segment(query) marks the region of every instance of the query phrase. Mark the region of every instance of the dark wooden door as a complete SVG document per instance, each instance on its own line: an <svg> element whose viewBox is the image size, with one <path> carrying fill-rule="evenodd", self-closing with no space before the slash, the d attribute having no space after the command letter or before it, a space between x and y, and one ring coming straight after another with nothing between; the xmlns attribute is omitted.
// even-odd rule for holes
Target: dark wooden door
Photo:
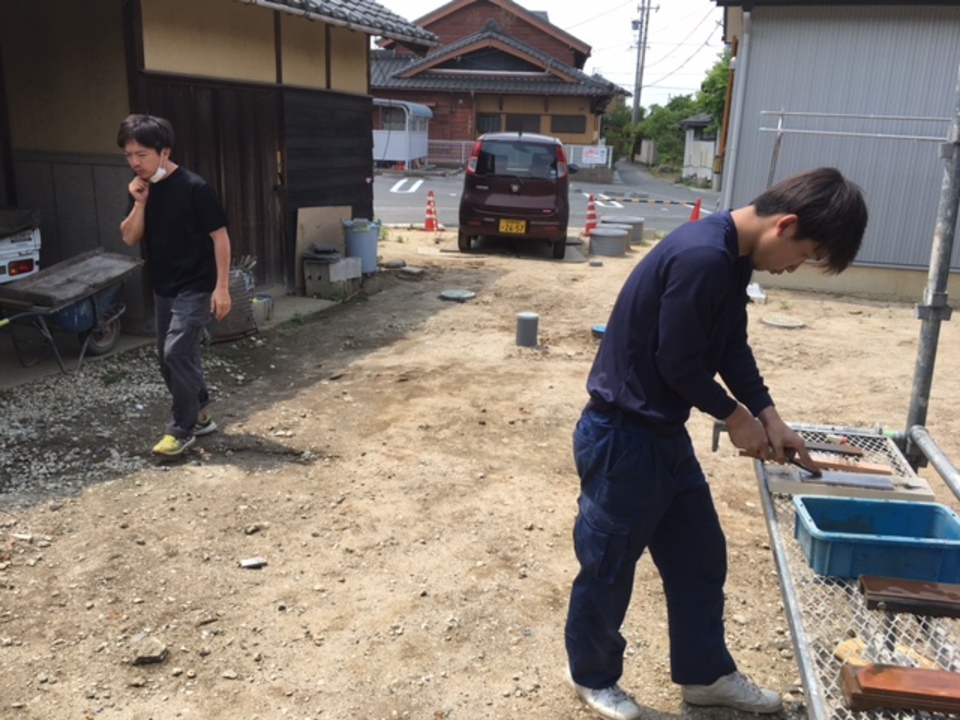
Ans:
<svg viewBox="0 0 960 720"><path fill-rule="evenodd" d="M226 210L234 257L250 255L257 257L255 274L258 285L289 284L292 280L292 267L286 260L278 181L278 153L280 146L277 90L227 84L217 84L150 76L145 81L146 112L166 118L173 124L176 135L175 147L172 156L174 161L202 176L217 189Z"/></svg>

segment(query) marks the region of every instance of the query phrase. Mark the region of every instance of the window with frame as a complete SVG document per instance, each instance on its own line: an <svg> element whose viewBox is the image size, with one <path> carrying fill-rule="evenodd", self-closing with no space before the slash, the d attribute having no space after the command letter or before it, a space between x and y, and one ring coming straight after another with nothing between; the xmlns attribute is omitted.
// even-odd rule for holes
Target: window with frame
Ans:
<svg viewBox="0 0 960 720"><path fill-rule="evenodd" d="M587 128L586 116L582 115L552 115L550 125L551 133L556 134L560 133L579 134L585 133Z"/></svg>
<svg viewBox="0 0 960 720"><path fill-rule="evenodd" d="M506 114L506 131L511 132L523 132L540 133L540 116L533 114Z"/></svg>
<svg viewBox="0 0 960 720"><path fill-rule="evenodd" d="M479 134L501 131L501 118L500 114L482 113L478 113L476 122L478 135Z"/></svg>

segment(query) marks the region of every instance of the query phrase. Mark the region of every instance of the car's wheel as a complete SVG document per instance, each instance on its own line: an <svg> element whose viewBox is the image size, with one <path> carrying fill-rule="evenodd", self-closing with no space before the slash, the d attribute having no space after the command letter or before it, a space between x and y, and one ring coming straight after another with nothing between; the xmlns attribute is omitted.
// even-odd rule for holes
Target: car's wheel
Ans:
<svg viewBox="0 0 960 720"><path fill-rule="evenodd" d="M86 340L87 344L87 352L92 355L98 356L107 354L115 348L120 338L120 323L119 319L114 319L104 327L97 329L96 328L81 336L81 340Z"/></svg>
<svg viewBox="0 0 960 720"><path fill-rule="evenodd" d="M462 230L458 232L458 247L459 251L464 252L469 252L471 248L472 240L470 236L465 234Z"/></svg>
<svg viewBox="0 0 960 720"><path fill-rule="evenodd" d="M566 239L553 243L553 258L558 260L562 260L565 256L566 246Z"/></svg>

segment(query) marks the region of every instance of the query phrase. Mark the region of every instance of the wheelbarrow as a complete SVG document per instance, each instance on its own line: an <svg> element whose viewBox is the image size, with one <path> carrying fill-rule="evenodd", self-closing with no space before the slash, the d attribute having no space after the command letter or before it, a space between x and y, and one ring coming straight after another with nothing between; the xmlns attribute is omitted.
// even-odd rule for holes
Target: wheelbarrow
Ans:
<svg viewBox="0 0 960 720"><path fill-rule="evenodd" d="M81 345L77 368L81 368L86 354L103 355L112 351L120 338L120 317L126 309L120 300L125 280L143 264L142 259L121 254L95 250L86 252L45 269L29 277L0 286L0 328L8 327L18 361L25 367L36 363L38 357L31 360L25 357L15 330L17 325L30 325L40 333L45 344L51 348L61 372L67 373L53 331L78 334Z"/></svg>

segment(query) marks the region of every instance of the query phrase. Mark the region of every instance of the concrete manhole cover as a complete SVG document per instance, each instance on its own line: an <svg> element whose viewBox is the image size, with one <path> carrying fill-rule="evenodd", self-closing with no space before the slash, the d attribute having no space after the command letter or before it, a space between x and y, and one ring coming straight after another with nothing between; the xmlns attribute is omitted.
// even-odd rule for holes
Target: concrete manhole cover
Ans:
<svg viewBox="0 0 960 720"><path fill-rule="evenodd" d="M441 299L459 302L464 302L476 297L476 293L472 291L460 289L449 289L441 292L440 295Z"/></svg>
<svg viewBox="0 0 960 720"><path fill-rule="evenodd" d="M774 327L786 329L799 329L805 326L804 322L796 318L785 315L772 314L762 317L761 320L764 324Z"/></svg>

